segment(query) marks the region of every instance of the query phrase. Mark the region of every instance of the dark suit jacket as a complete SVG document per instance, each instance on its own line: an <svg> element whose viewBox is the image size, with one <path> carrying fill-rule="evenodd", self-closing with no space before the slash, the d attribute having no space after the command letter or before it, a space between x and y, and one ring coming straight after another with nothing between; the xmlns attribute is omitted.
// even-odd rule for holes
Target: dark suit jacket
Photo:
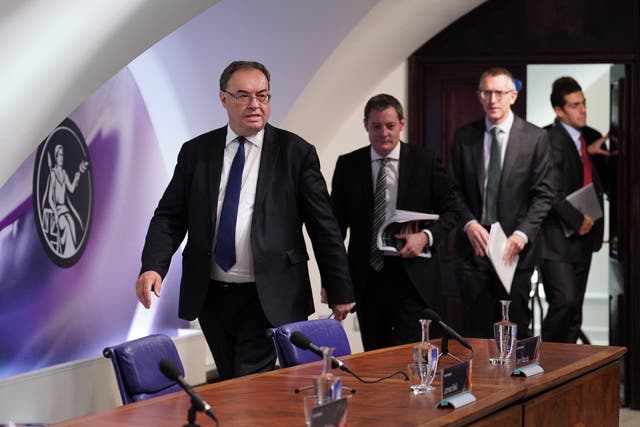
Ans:
<svg viewBox="0 0 640 427"><path fill-rule="evenodd" d="M549 142L546 131L535 126L515 115L503 163L498 200L498 220L508 237L517 229L527 234L528 243L520 254L518 268L530 268L542 261L542 244L537 237L543 221L549 210L554 192L549 155ZM459 222L460 230L456 239L456 254L466 259L472 259L474 255L467 237L462 228L467 222L473 219L481 221L483 207L485 175L483 153L485 118L460 128L455 133L452 153L451 168L453 179L458 188L465 203L465 208Z"/></svg>
<svg viewBox="0 0 640 427"><path fill-rule="evenodd" d="M368 278L373 222L373 190L370 145L339 157L332 181L332 202L343 236L350 230L348 253L349 265L357 296L361 296ZM397 205L397 209L439 214L441 218L427 227L431 231L436 245L444 241L449 230L455 226L455 211L457 200L450 181L434 153L412 145L401 143ZM403 258L402 263L412 283L426 304L437 309L440 303L441 287L436 246L432 248L432 258Z"/></svg>
<svg viewBox="0 0 640 427"><path fill-rule="evenodd" d="M321 174L319 161L314 147L295 134L267 125L265 129L251 230L254 269L258 294L267 318L274 326L307 318L314 310L307 264L308 257L301 227L304 223L312 241L322 280L330 304L347 303L354 300L343 241L332 210L325 182ZM171 257L188 231L188 240L183 253L182 274L179 307L179 317L190 320L195 319L201 311L209 285L216 218L218 193L225 145L226 126L199 136L183 145L179 154L174 174L151 220L142 256L142 271L154 270L164 277L168 270Z"/></svg>
<svg viewBox="0 0 640 427"><path fill-rule="evenodd" d="M564 127L556 120L553 126L547 129L551 146L551 157L553 165L554 179L557 183L558 191L553 201L551 210L543 225L544 247L544 258L561 261L572 262L579 262L601 248L604 229L604 218L596 221L591 231L582 237L577 234L583 220L583 215L565 200L566 196L579 189L583 186L583 167L580 155L572 139ZM599 203L603 206L603 187L596 166L597 162L592 161L592 169L593 183L599 198ZM602 136L599 132L586 126L582 132L588 145ZM577 232L569 237L565 237L562 225L563 221L566 226Z"/></svg>

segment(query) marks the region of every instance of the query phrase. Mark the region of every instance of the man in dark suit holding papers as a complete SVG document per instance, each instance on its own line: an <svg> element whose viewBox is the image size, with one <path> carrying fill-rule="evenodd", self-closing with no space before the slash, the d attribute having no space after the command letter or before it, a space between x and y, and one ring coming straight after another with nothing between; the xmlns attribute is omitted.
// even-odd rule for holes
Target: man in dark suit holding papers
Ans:
<svg viewBox="0 0 640 427"><path fill-rule="evenodd" d="M557 117L553 125L548 130L551 146L551 155L554 176L558 191L553 201L551 210L543 225L544 261L541 267L543 285L549 307L542 324L542 339L546 341L575 343L579 335L582 319L582 308L592 256L602 245L604 222L602 218L597 220L577 210L565 197L592 183L601 207L603 187L592 155L611 155L602 147L607 137L586 125L586 101L580 86L572 77L562 77L554 81L550 100Z"/></svg>
<svg viewBox="0 0 640 427"><path fill-rule="evenodd" d="M444 241L448 232L454 225L457 200L450 181L434 153L400 141L400 134L405 124L403 109L398 100L391 95L381 94L371 98L364 108L364 126L368 134L370 145L339 157L333 177L331 197L335 213L344 238L350 231L348 253L349 267L356 294L357 312L364 349L369 350L418 341L422 338L418 320L427 306L438 310L441 294L436 245ZM379 251L374 241L378 229L397 209L425 213L440 214L440 219L427 225L421 230L398 236L405 240L404 246L395 254ZM431 259L419 256L426 247L431 252Z"/></svg>
<svg viewBox="0 0 640 427"><path fill-rule="evenodd" d="M510 107L517 99L518 93L511 73L503 68L493 68L484 72L480 79L477 93L486 117L458 129L454 136L451 161L452 176L465 204L456 241L456 253L462 260L458 273L464 312L465 332L470 337L493 338L493 323L500 318L499 299L511 299L510 319L518 324L518 337L530 336L531 313L528 304L533 268L542 261L542 245L537 238L543 221L550 207L554 189L550 173L549 142L545 131L513 114ZM504 251L499 258L508 265L514 262L517 254L518 260L510 294L506 292L486 254L490 225L499 222L507 237Z"/></svg>

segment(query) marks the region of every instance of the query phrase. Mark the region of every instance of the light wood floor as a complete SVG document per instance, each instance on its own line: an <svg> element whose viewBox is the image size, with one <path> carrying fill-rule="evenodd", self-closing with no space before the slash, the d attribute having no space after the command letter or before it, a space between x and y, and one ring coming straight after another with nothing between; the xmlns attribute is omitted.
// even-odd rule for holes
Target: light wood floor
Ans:
<svg viewBox="0 0 640 427"><path fill-rule="evenodd" d="M633 410L625 408L620 409L620 416L619 427L635 427L640 426L640 410Z"/></svg>

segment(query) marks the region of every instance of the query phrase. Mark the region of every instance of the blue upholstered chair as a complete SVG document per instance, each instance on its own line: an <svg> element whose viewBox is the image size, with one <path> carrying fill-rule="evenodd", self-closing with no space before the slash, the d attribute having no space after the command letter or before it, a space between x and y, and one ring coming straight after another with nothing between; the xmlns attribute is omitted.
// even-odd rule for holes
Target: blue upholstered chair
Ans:
<svg viewBox="0 0 640 427"><path fill-rule="evenodd" d="M184 369L174 343L168 336L156 334L125 342L116 346L106 347L103 351L103 355L112 360L113 365L123 404L126 404L181 390L180 386L174 381L168 379L159 369L159 361L164 358L169 358L174 361L184 376Z"/></svg>
<svg viewBox="0 0 640 427"><path fill-rule="evenodd" d="M290 335L295 331L299 331L310 339L312 343L318 346L325 346L334 347L333 355L337 357L351 354L351 351L347 336L340 322L334 319L319 319L296 322L287 324L274 328L269 329L267 333L273 340L280 366L283 367L288 367L320 360L320 357L308 350L300 349L290 342Z"/></svg>

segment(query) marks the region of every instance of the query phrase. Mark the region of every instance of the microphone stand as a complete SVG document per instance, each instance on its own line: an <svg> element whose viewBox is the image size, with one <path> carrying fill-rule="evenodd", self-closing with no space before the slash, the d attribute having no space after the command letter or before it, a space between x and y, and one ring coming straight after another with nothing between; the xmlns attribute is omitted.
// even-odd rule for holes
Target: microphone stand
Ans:
<svg viewBox="0 0 640 427"><path fill-rule="evenodd" d="M456 356L448 352L448 340L449 338L447 333L445 332L442 337L441 340L441 356L445 356L447 355L454 359L460 363L462 362L462 360Z"/></svg>
<svg viewBox="0 0 640 427"><path fill-rule="evenodd" d="M197 410L195 403L192 401L191 407L189 408L187 418L187 423L182 427L200 427L199 425L195 423L196 416Z"/></svg>
<svg viewBox="0 0 640 427"><path fill-rule="evenodd" d="M296 387L294 390L294 391L296 394L306 390L312 389L314 386L312 385L307 386ZM343 385L341 388L348 391L352 394L354 394L356 393L356 389L351 387L345 386Z"/></svg>

